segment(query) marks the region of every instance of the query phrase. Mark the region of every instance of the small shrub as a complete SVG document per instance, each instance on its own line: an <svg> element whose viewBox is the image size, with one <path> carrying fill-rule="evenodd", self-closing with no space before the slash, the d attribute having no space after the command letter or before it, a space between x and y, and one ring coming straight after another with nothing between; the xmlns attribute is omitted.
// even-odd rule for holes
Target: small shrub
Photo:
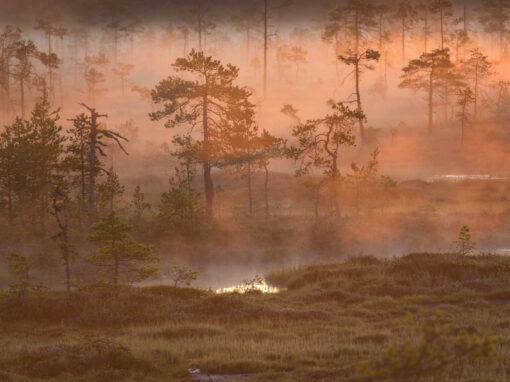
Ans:
<svg viewBox="0 0 510 382"><path fill-rule="evenodd" d="M189 286L192 282L196 280L198 276L198 272L186 267L174 266L173 265L170 275L171 278L174 283L174 287L181 285Z"/></svg>

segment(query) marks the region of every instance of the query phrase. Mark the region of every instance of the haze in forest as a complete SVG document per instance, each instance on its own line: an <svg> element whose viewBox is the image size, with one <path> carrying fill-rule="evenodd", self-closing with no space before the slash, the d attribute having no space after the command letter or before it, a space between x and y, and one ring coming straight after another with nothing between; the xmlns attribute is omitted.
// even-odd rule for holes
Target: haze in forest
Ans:
<svg viewBox="0 0 510 382"><path fill-rule="evenodd" d="M134 238L153 247L161 261L157 281L177 262L201 270L204 285L222 286L224 277L234 280L274 264L292 264L354 254L398 255L413 250L447 250L460 225L474 226L486 251L510 247L503 222L508 213L509 139L509 39L510 3L487 1L318 1L257 0L249 1L6 1L0 6L1 120L5 132L0 180L4 251L20 251L34 262L33 270L43 279L51 279L45 269L59 266L58 213L65 212L78 275L88 280L94 264L83 260L95 245L87 237L92 224L113 211L132 225ZM198 68L208 57L219 60L223 106L211 111L211 139L206 142L200 117L192 114L204 108L200 101L184 102L173 97L188 86L166 78L201 81L189 68ZM17 116L38 132L38 117L63 129L52 130L56 153L48 153L44 137L15 138ZM48 167L15 169L20 163L9 150L14 148L34 166L46 157ZM96 159L91 159L89 132L97 128L99 133ZM57 211L52 204L58 179L64 192ZM20 180L8 170L8 165L27 176ZM322 138L335 141L332 155ZM98 112L97 125L89 119ZM51 122L57 108L59 120Z"/></svg>

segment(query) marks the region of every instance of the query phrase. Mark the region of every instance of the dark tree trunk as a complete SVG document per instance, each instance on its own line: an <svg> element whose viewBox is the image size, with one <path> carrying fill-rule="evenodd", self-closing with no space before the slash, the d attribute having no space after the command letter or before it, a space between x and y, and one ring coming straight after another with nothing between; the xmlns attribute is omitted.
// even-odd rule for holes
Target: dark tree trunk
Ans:
<svg viewBox="0 0 510 382"><path fill-rule="evenodd" d="M205 196L206 202L206 213L209 218L212 218L213 214L214 187L211 174L210 153L210 140L208 122L208 100L207 95L204 95L203 100L203 132L204 144L206 152L206 158L203 163L204 189Z"/></svg>
<svg viewBox="0 0 510 382"><path fill-rule="evenodd" d="M267 85L267 61L268 39L268 29L267 31L268 12L267 1L269 0L264 0L264 10L263 14L264 20L264 36L263 40L264 40L263 69L263 88L264 96L266 95Z"/></svg>
<svg viewBox="0 0 510 382"><path fill-rule="evenodd" d="M202 52L202 22L201 9L201 5L200 0L196 0L197 12L197 24L198 38L199 52Z"/></svg>
<svg viewBox="0 0 510 382"><path fill-rule="evenodd" d="M429 78L428 107L428 125L429 131L432 130L433 122L433 72L432 69Z"/></svg>
<svg viewBox="0 0 510 382"><path fill-rule="evenodd" d="M355 64L355 87L356 95L357 109L360 113L362 110L362 106L360 94L359 81L360 72L359 71L359 60L358 58ZM358 120L359 122L360 146L363 147L365 138L364 129L364 125L362 117Z"/></svg>
<svg viewBox="0 0 510 382"><path fill-rule="evenodd" d="M249 213L250 217L252 216L253 212L253 207L252 188L251 169L251 161L249 161L247 166L247 170L248 190L249 209Z"/></svg>
<svg viewBox="0 0 510 382"><path fill-rule="evenodd" d="M477 114L478 94L478 66L476 66L475 69L475 75L474 94L473 114L473 121L476 121L477 119Z"/></svg>
<svg viewBox="0 0 510 382"><path fill-rule="evenodd" d="M265 218L268 219L270 214L269 213L269 203L268 192L269 176L268 167L266 163L264 166L265 175L264 188L265 209Z"/></svg>
<svg viewBox="0 0 510 382"><path fill-rule="evenodd" d="M24 87L23 72L20 77L20 97L21 111L22 117L24 120L25 116L25 102Z"/></svg>

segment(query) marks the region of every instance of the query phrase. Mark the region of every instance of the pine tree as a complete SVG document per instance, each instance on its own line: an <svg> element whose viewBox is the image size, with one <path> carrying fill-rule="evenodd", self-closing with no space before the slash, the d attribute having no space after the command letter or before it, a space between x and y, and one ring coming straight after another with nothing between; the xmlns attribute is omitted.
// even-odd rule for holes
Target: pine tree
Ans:
<svg viewBox="0 0 510 382"><path fill-rule="evenodd" d="M336 25L343 35L348 41L353 41L353 45L350 46L350 50L357 56L363 48L370 35L376 28L378 24L375 19L377 8L373 3L361 0L347 0L344 5L339 6L330 13L330 22L329 26Z"/></svg>
<svg viewBox="0 0 510 382"><path fill-rule="evenodd" d="M101 72L100 69L105 67L109 62L105 55L101 53L97 55L87 56L84 59L84 68L83 77L86 83L89 100L94 108L95 106L95 101L98 94L106 90L107 89L102 88L98 88L99 84L104 83L105 79L104 73Z"/></svg>
<svg viewBox="0 0 510 382"><path fill-rule="evenodd" d="M283 139L275 137L265 130L260 133L255 121L254 105L245 100L242 108L237 107L235 115L229 115L230 125L226 128L221 129L221 136L223 151L223 155L222 162L224 166L233 165L237 172L241 173L247 180L248 200L248 207L249 215L253 216L253 204L252 173L258 168L263 168L265 173L264 192L266 219L269 215L268 189L269 177L268 165L271 159L282 156L284 143Z"/></svg>
<svg viewBox="0 0 510 382"><path fill-rule="evenodd" d="M71 292L71 257L74 252L71 246L69 235L69 207L70 203L69 194L69 188L64 178L56 178L51 192L52 198L52 213L55 218L59 231L54 235L52 237L58 244L60 250L62 263L65 273L65 280L66 290L68 294Z"/></svg>
<svg viewBox="0 0 510 382"><path fill-rule="evenodd" d="M2 121L4 124L10 113L10 107L9 103L10 99L10 90L11 88L10 79L12 75L11 71L11 61L16 55L16 49L17 43L21 38L21 29L6 25L0 36L0 109L2 112Z"/></svg>
<svg viewBox="0 0 510 382"><path fill-rule="evenodd" d="M99 204L100 210L109 209L109 212L115 210L115 198L122 195L125 191L125 187L120 183L118 176L112 167L107 171L106 179L102 183L98 184L97 189L98 196L97 199Z"/></svg>
<svg viewBox="0 0 510 382"><path fill-rule="evenodd" d="M307 63L306 55L307 57L307 52L299 46L295 45L289 45L285 44L278 48L277 56L281 61L286 62L293 63L295 66L295 80L297 83L301 66L302 65Z"/></svg>
<svg viewBox="0 0 510 382"><path fill-rule="evenodd" d="M347 179L354 185L355 203L356 214L358 215L359 213L362 195L365 190L368 186L372 185L376 182L376 178L378 170L379 160L378 162L379 149L375 149L370 155L370 158L366 164L360 166L354 163L351 163L351 173L347 175Z"/></svg>
<svg viewBox="0 0 510 382"><path fill-rule="evenodd" d="M35 160L36 166L34 174L38 179L38 189L41 194L41 205L43 217L48 207L48 203L47 199L53 182L53 178L62 170L62 157L65 151L64 146L66 139L62 133L63 127L58 125L60 109L52 111L48 98L48 94L44 92L43 96L35 106L30 122L35 132L36 156Z"/></svg>
<svg viewBox="0 0 510 382"><path fill-rule="evenodd" d="M291 4L292 0L278 0L278 2L271 4L274 0L263 0L263 8L261 13L263 25L263 90L263 94L265 98L267 91L268 65L268 52L270 40L271 36L275 35L275 32L271 33L269 29L269 22L272 15L275 12L281 11L286 8Z"/></svg>
<svg viewBox="0 0 510 382"><path fill-rule="evenodd" d="M32 40L21 40L15 41L14 52L17 62L11 75L18 81L20 94L20 105L22 118L25 118L25 108L26 100L25 87L33 81L37 81L40 78L35 71L34 67L34 63L38 61L42 63L41 53ZM48 61L43 63L49 65L53 64L50 58L48 58Z"/></svg>
<svg viewBox="0 0 510 382"><path fill-rule="evenodd" d="M482 0L481 8L479 6L479 22L483 25L485 32L492 34L496 34L498 37L500 52L500 59L503 59L507 53L506 48L507 39L510 35L510 28L509 24L510 20L510 0Z"/></svg>
<svg viewBox="0 0 510 382"><path fill-rule="evenodd" d="M235 109L235 111L228 114L228 119L230 123L220 129L220 139L222 143L222 165L226 166L233 165L239 173L247 179L248 201L248 207L249 215L253 216L253 203L252 178L255 162L259 156L258 139L258 127L255 123L254 116L254 106L248 100L244 100L243 105Z"/></svg>
<svg viewBox="0 0 510 382"><path fill-rule="evenodd" d="M145 195L142 191L140 185L136 185L132 200L132 204L135 210L136 218L137 221L140 221L145 210L150 210L151 208L151 204L145 201Z"/></svg>
<svg viewBox="0 0 510 382"><path fill-rule="evenodd" d="M181 168L175 167L175 176L169 180L170 189L162 194L160 203L158 216L165 225L180 229L196 228L201 216L203 216L202 198L200 194L190 186L189 175Z"/></svg>
<svg viewBox="0 0 510 382"><path fill-rule="evenodd" d="M42 60L48 68L48 74L47 87L50 97L53 97L54 91L53 70L58 68L59 59L53 48L52 41L53 37L62 40L67 33L67 30L60 23L61 15L57 10L53 10L46 18L36 18L36 25L33 29L42 31L47 39L48 47L47 53L41 53Z"/></svg>
<svg viewBox="0 0 510 382"><path fill-rule="evenodd" d="M105 139L113 140L123 152L127 154L127 152L123 146L121 141L128 141L125 137L114 131L106 128L99 124L98 119L108 116L105 114L99 114L94 107L92 108L83 103L79 104L84 107L90 112L90 117L82 113L71 120L78 132L82 133L87 137L88 151L89 157L87 162L88 164L88 177L89 175L88 185L89 189L88 194L89 216L94 218L95 212L95 207L96 199L95 195L96 189L96 178L100 169L98 159L98 155L102 156L106 155L103 149L106 146ZM84 172L80 173L83 177Z"/></svg>
<svg viewBox="0 0 510 382"><path fill-rule="evenodd" d="M350 65L354 66L355 91L357 108L357 112L361 114L363 110L360 91L360 83L361 75L364 69L373 70L373 68L370 64L370 61L378 62L380 56L380 52L370 49L368 49L359 54L351 51L347 51L346 55L339 55L338 59L346 65L350 66ZM359 130L360 144L362 147L365 142L365 135L364 122L366 118L358 118Z"/></svg>
<svg viewBox="0 0 510 382"><path fill-rule="evenodd" d="M337 198L337 190L340 181L339 158L341 147L355 146L355 138L352 131L359 119L364 118L363 113L349 108L341 103L336 104L332 104L332 113L320 118L307 121L298 125L293 128L292 134L298 141L298 145L287 148L287 155L299 162L300 166L296 173L297 176L309 174L314 168L318 169L322 169L323 173L327 181L320 184L327 184L331 187L333 196L332 199L337 217L340 217L340 209Z"/></svg>
<svg viewBox="0 0 510 382"><path fill-rule="evenodd" d="M27 121L25 121L20 118L16 118L16 120L10 125L5 126L4 130L0 135L0 193L7 208L9 220L12 222L17 213L31 198L32 190L35 190L35 184L30 174L33 162L33 158L30 154L34 151L32 149L35 139L35 133Z"/></svg>
<svg viewBox="0 0 510 382"><path fill-rule="evenodd" d="M131 71L134 67L134 65L118 62L114 68L112 70L115 75L120 79L121 83L121 88L122 94L124 97L124 91L126 79L129 75Z"/></svg>
<svg viewBox="0 0 510 382"><path fill-rule="evenodd" d="M488 57L483 54L479 49L475 49L470 52L469 58L462 63L465 76L472 82L473 94L474 99L473 104L474 109L473 112L473 120L476 121L478 116L478 107L480 96L480 89L483 85L485 80L492 74L491 71L492 64L489 62Z"/></svg>
<svg viewBox="0 0 510 382"><path fill-rule="evenodd" d="M102 245L97 252L87 257L87 260L100 267L115 286L124 281L128 282L144 280L157 272L157 267L153 266L160 260L153 252L152 247L138 243L130 236L131 226L121 221L114 211L113 211L92 226L92 231L88 238L89 241Z"/></svg>
<svg viewBox="0 0 510 382"><path fill-rule="evenodd" d="M271 134L267 130L263 130L262 134L258 138L257 147L258 145L259 152L256 163L260 167L264 169L264 190L265 212L265 218L268 219L270 215L269 200L269 167L271 160L281 158L284 154L284 148L286 144L286 141Z"/></svg>
<svg viewBox="0 0 510 382"><path fill-rule="evenodd" d="M62 157L64 150L64 144L66 140L62 133L62 127L58 125L59 115L59 109L51 111L46 92L35 106L30 120L17 119L12 125L5 127L5 131L0 135L0 161L3 165L0 171L1 188L6 196L10 219L14 217L16 209L22 208L27 213L26 217L31 217L32 224L38 223L44 233L46 217L49 205L48 200L53 180L61 171Z"/></svg>
<svg viewBox="0 0 510 382"><path fill-rule="evenodd" d="M417 12L414 5L408 2L399 2L394 17L400 23L401 45L402 59L404 63L406 59L406 34L417 19Z"/></svg>
<svg viewBox="0 0 510 382"><path fill-rule="evenodd" d="M452 2L448 0L432 0L430 4L430 9L431 13L439 15L439 19L440 29L439 27L440 35L440 45L439 49L445 49L445 35L447 34L445 30L446 28L447 19L453 15L452 6Z"/></svg>
<svg viewBox="0 0 510 382"><path fill-rule="evenodd" d="M454 67L450 60L450 55L448 49L441 50L437 49L429 53L425 53L421 54L420 58L411 60L407 66L403 68L402 80L398 87L405 88L409 88L415 91L423 91L427 93L428 113L428 125L430 131L433 125L433 114L434 98L436 94L436 90L440 82L441 76L447 71Z"/></svg>
<svg viewBox="0 0 510 382"><path fill-rule="evenodd" d="M465 226L461 226L457 240L453 242L456 246L459 256L465 256L471 254L476 248L476 243L472 241L472 238L469 227Z"/></svg>
<svg viewBox="0 0 510 382"><path fill-rule="evenodd" d="M474 103L474 97L473 93L469 87L464 89L459 89L457 92L457 106L459 107L459 111L457 113L457 117L460 121L461 125L461 144L465 143L464 142L465 130L466 123L467 124L471 117L471 115L468 110L470 104Z"/></svg>
<svg viewBox="0 0 510 382"><path fill-rule="evenodd" d="M174 69L179 72L186 72L194 76L195 80L185 80L181 77L171 76L160 82L152 92L153 99L156 104L163 103L164 109L149 114L152 120L166 119L165 127L170 128L180 125L195 126L201 126L201 139L196 139L195 160L203 164L204 184L207 216L212 217L213 209L214 187L211 172L217 158L218 144L215 137L225 114L241 100L247 98L249 93L243 88L238 87L232 84L238 75L238 69L231 65L223 66L221 62L205 56L202 52L192 51L187 58L178 58L173 65Z"/></svg>

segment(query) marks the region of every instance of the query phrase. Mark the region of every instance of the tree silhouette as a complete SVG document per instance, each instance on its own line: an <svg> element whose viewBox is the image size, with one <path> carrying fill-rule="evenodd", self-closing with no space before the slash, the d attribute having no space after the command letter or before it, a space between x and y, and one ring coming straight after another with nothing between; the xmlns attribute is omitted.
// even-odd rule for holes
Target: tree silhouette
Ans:
<svg viewBox="0 0 510 382"><path fill-rule="evenodd" d="M453 242L456 246L460 256L465 256L471 254L476 248L476 243L472 241L472 238L469 227L465 225L460 228L457 240Z"/></svg>
<svg viewBox="0 0 510 382"><path fill-rule="evenodd" d="M59 232L51 237L58 243L60 250L66 278L65 281L67 294L71 293L71 257L74 252L71 246L69 236L69 207L70 203L69 194L69 189L67 184L63 178L57 178L54 183L51 193L52 205L52 213L59 229Z"/></svg>
<svg viewBox="0 0 510 382"><path fill-rule="evenodd" d="M239 7L239 12L231 17L231 21L238 32L243 33L245 39L246 51L246 59L249 60L250 59L252 43L258 40L256 35L257 29L259 22L260 17L259 17L255 3L250 1L243 2L244 7Z"/></svg>
<svg viewBox="0 0 510 382"><path fill-rule="evenodd" d="M417 19L417 12L414 5L408 2L398 2L397 9L394 15L395 19L399 21L400 26L401 42L402 59L404 63L406 59L406 51L405 47L406 39L406 34Z"/></svg>
<svg viewBox="0 0 510 382"><path fill-rule="evenodd" d="M368 49L361 53L356 53L349 50L346 55L339 55L338 59L346 65L350 66L350 65L354 66L355 94L358 113L363 113L360 90L360 80L363 69L373 70L373 67L368 63L371 61L378 61L380 57L380 52L370 49ZM363 146L365 139L364 122L365 118L358 118L360 142L360 145Z"/></svg>
<svg viewBox="0 0 510 382"><path fill-rule="evenodd" d="M107 144L103 142L105 138L115 141L118 146L123 152L127 154L127 152L124 148L121 141L128 141L125 137L114 131L105 128L99 124L98 119L107 117L107 114L99 114L95 108L90 107L83 103L79 104L87 109L91 116L81 114L70 120L78 131L82 132L87 136L89 160L88 159L89 190L88 194L89 210L89 216L94 218L95 212L95 196L96 186L95 186L98 169L97 154L104 156L106 155L103 149Z"/></svg>
<svg viewBox="0 0 510 382"><path fill-rule="evenodd" d="M48 73L48 77L47 86L50 98L53 96L54 87L53 86L53 69L58 68L59 59L53 49L52 44L52 39L57 38L61 40L67 34L67 30L60 24L61 16L57 10L53 10L46 18L37 18L36 23L35 30L39 30L43 32L47 39L48 46L48 50L44 57L44 61L47 61Z"/></svg>
<svg viewBox="0 0 510 382"><path fill-rule="evenodd" d="M338 7L330 13L330 20L329 29L332 30L338 29L343 33L344 37L350 41L354 41L354 45L349 48L355 53L353 54L358 55L362 46L368 39L370 33L373 32L378 25L375 19L376 11L376 6L369 2L361 0L346 0L345 4Z"/></svg>
<svg viewBox="0 0 510 382"><path fill-rule="evenodd" d="M21 114L23 119L25 116L25 86L31 84L31 81L37 81L39 78L34 70L34 61L38 61L41 62L41 53L35 45L33 41L29 40L18 40L15 44L14 51L17 61L13 74L12 72L13 77L17 79L19 84ZM51 60L46 63L51 65Z"/></svg>
<svg viewBox="0 0 510 382"><path fill-rule="evenodd" d="M347 179L352 183L354 187L355 201L355 208L357 216L360 210L361 198L363 192L365 188L375 183L378 170L379 160L378 162L379 149L375 149L370 155L370 158L366 164L360 166L355 163L351 163L351 173L347 173Z"/></svg>
<svg viewBox="0 0 510 382"><path fill-rule="evenodd" d="M267 86L267 62L268 50L270 37L275 34L269 32L269 21L272 16L273 12L280 11L291 5L293 0L278 0L278 2L275 6L270 4L275 0L262 0L263 2L262 16L263 26L263 91L264 97L266 96Z"/></svg>
<svg viewBox="0 0 510 382"><path fill-rule="evenodd" d="M485 32L492 34L496 34L498 37L500 52L500 60L506 55L506 41L510 33L509 20L510 22L510 1L506 0L482 0L482 4L478 9L480 13L479 17L479 21L484 28Z"/></svg>
<svg viewBox="0 0 510 382"><path fill-rule="evenodd" d="M186 80L177 76L170 76L160 82L152 92L153 101L157 104L163 103L163 109L149 114L152 120L166 119L165 127L170 128L181 125L194 127L201 126L201 139L196 141L198 148L195 152L195 160L203 164L204 184L207 216L212 217L213 207L214 189L211 172L217 158L218 143L216 139L216 134L223 123L222 119L230 109L234 107L239 100L246 99L249 93L243 88L238 87L232 84L238 75L238 69L231 65L225 66L219 61L193 50L186 58L178 58L172 66L177 72L186 72L193 76L195 80Z"/></svg>
<svg viewBox="0 0 510 382"><path fill-rule="evenodd" d="M334 208L338 218L340 215L340 207L338 203L337 190L340 180L339 159L341 147L355 146L355 138L352 131L358 120L364 118L363 112L357 110L353 110L341 103L331 105L332 113L321 118L310 120L299 124L293 128L292 134L298 141L297 145L289 147L287 151L287 155L297 161L299 165L296 175L305 175L310 173L313 168L321 169L327 180L327 184L332 188Z"/></svg>
<svg viewBox="0 0 510 382"><path fill-rule="evenodd" d="M299 46L293 45L292 46L288 45L283 45L278 48L278 55L281 60L285 62L285 61L290 62L294 64L296 68L295 75L295 80L298 81L299 72L301 65L308 63L306 57L308 53Z"/></svg>
<svg viewBox="0 0 510 382"><path fill-rule="evenodd" d="M497 93L495 103L496 109L495 114L496 112L496 117L501 118L503 114L501 110L508 110L508 106L510 99L510 81L500 80L491 86L495 88Z"/></svg>
<svg viewBox="0 0 510 382"><path fill-rule="evenodd" d="M286 142L284 139L275 136L271 134L266 130L263 130L262 134L259 136L257 144L259 151L256 164L264 169L264 192L265 214L265 218L268 219L270 215L269 198L269 167L271 160L281 158L284 154L284 149Z"/></svg>
<svg viewBox="0 0 510 382"><path fill-rule="evenodd" d="M3 31L0 35L0 105L2 113L2 122L5 122L10 110L9 102L10 98L10 88L11 66L11 60L16 57L16 51L17 43L21 38L21 29L6 25Z"/></svg>
<svg viewBox="0 0 510 382"><path fill-rule="evenodd" d="M120 196L125 192L125 187L120 183L119 178L117 174L111 166L106 175L106 179L102 183L98 184L97 188L98 200L101 210L105 210L107 208L110 212L115 210L115 201L116 197Z"/></svg>
<svg viewBox="0 0 510 382"><path fill-rule="evenodd" d="M479 49L475 49L470 52L470 55L467 60L462 62L465 76L471 81L473 89L473 95L474 99L473 104L474 109L473 112L473 120L476 121L478 114L478 104L480 96L480 87L483 86L483 81L487 79L491 74L491 70L492 65L487 58Z"/></svg>
<svg viewBox="0 0 510 382"><path fill-rule="evenodd" d="M118 61L119 46L122 40L128 37L131 31L130 27L134 17L126 5L121 2L113 0L103 0L100 11L104 22L106 23L104 29L106 32L111 34L111 38L113 49L113 64L116 65Z"/></svg>
<svg viewBox="0 0 510 382"><path fill-rule="evenodd" d="M135 280L140 281L145 279L156 273L158 269L153 265L159 261L158 257L154 254L151 246L144 245L136 242L130 235L131 227L130 225L121 221L114 211L113 211L92 226L92 231L88 238L89 241L104 245L97 252L89 256L87 260L100 267L107 273L114 285L119 284L122 280L129 281Z"/></svg>
<svg viewBox="0 0 510 382"><path fill-rule="evenodd" d="M430 9L431 13L439 15L440 33L440 50L445 49L444 45L446 32L445 31L445 26L447 19L453 15L452 10L452 2L448 0L432 0L430 4Z"/></svg>
<svg viewBox="0 0 510 382"><path fill-rule="evenodd" d="M150 210L151 208L151 204L146 201L145 198L145 194L146 193L142 192L141 188L138 184L135 188L133 195L132 202L134 209L135 207L136 219L138 223L140 221L145 210Z"/></svg>
<svg viewBox="0 0 510 382"><path fill-rule="evenodd" d="M428 53L428 43L430 34L430 30L429 26L430 22L431 4L431 0L422 0L416 4L416 9L419 13L419 19L423 21L423 27L422 32L423 30L424 53Z"/></svg>
<svg viewBox="0 0 510 382"><path fill-rule="evenodd" d="M470 88L466 88L464 89L459 89L457 92L457 106L459 107L459 111L457 113L457 117L460 121L461 125L461 144L464 144L465 126L469 120L471 116L468 110L470 104L474 103L475 98Z"/></svg>
<svg viewBox="0 0 510 382"><path fill-rule="evenodd" d="M108 64L108 60L102 52L101 54L89 56L86 56L84 60L85 64L85 67L83 76L87 86L88 94L89 99L93 107L95 106L96 95L106 89L98 89L98 85L105 82L105 77L103 73L99 71L99 67L104 67Z"/></svg>
<svg viewBox="0 0 510 382"><path fill-rule="evenodd" d="M407 66L403 68L402 80L398 87L405 88L409 88L415 91L423 91L427 93L428 113L428 123L429 131L433 127L433 106L435 91L443 74L452 68L453 64L451 63L448 49L436 49L429 53L423 53L420 58L411 60Z"/></svg>
<svg viewBox="0 0 510 382"><path fill-rule="evenodd" d="M134 65L118 62L114 68L112 70L115 75L121 80L121 84L122 94L124 97L124 91L126 78L128 77L131 71L134 67Z"/></svg>

